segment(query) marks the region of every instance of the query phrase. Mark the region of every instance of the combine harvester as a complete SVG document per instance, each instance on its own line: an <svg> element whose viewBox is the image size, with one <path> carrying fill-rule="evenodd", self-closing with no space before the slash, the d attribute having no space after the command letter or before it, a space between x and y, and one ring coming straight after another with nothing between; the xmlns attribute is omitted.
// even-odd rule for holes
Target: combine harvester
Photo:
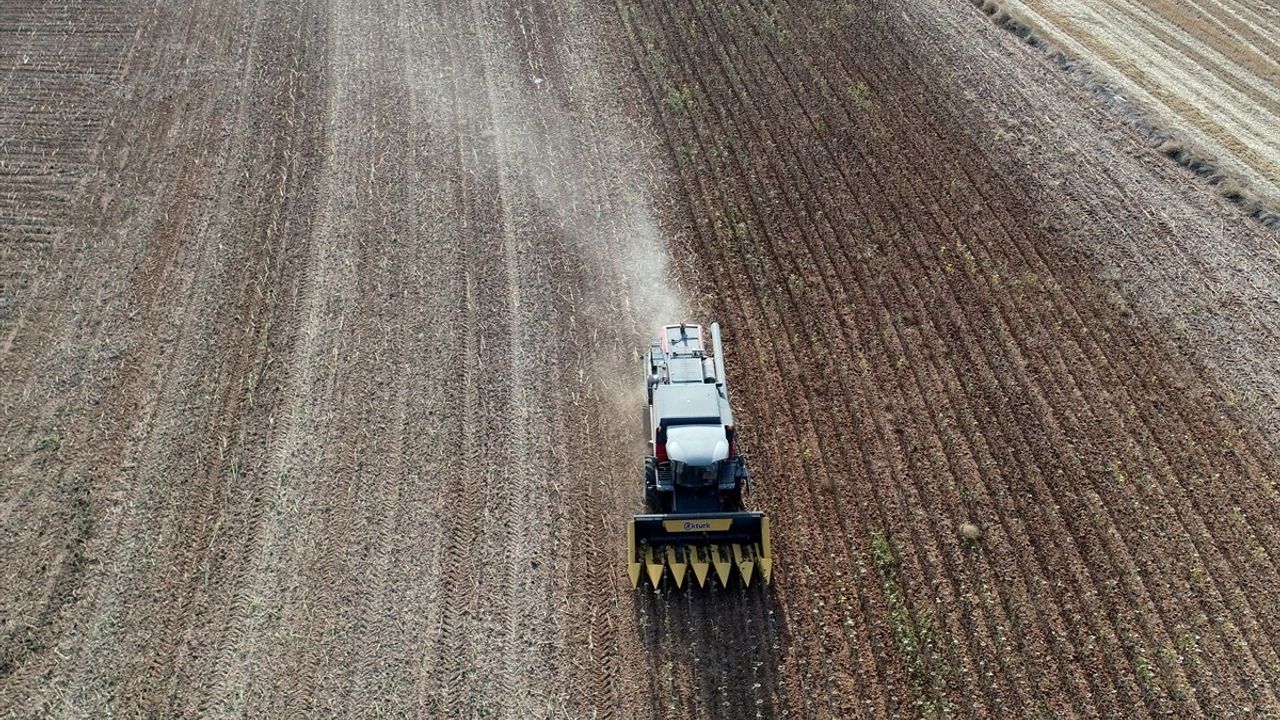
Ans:
<svg viewBox="0 0 1280 720"><path fill-rule="evenodd" d="M628 573L634 588L640 584L642 572L657 589L668 571L677 588L682 587L690 570L699 586L706 586L712 568L722 587L728 586L735 566L745 586L749 586L755 574L768 584L772 567L769 521L762 513L744 511L741 498L751 483L744 456L736 454L734 421L727 396L719 324L710 326L714 354L707 355L701 326L683 324L664 326L660 339L650 344L647 372L647 429L650 447L645 467L645 514L635 516L628 525Z"/></svg>

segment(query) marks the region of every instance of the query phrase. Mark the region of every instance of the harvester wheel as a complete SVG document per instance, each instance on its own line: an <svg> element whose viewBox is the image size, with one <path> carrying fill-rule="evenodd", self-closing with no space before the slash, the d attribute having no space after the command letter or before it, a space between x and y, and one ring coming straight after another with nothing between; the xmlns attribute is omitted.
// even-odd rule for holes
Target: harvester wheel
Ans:
<svg viewBox="0 0 1280 720"><path fill-rule="evenodd" d="M728 511L738 511L743 509L742 496L742 489L739 487L725 493L722 497L723 508Z"/></svg>
<svg viewBox="0 0 1280 720"><path fill-rule="evenodd" d="M645 503L646 511L650 513L660 513L665 512L662 506L662 498L661 494L656 487L647 487L645 493Z"/></svg>
<svg viewBox="0 0 1280 720"><path fill-rule="evenodd" d="M646 458L645 467L645 477L644 481L645 493L645 507L647 512L661 512L660 501L660 494L657 488L657 480L656 467L652 458Z"/></svg>

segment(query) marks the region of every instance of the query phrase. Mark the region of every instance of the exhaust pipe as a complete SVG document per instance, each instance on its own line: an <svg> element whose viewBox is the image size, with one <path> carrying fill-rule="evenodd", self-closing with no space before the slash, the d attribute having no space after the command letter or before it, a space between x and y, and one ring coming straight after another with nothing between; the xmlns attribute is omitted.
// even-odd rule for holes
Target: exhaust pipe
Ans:
<svg viewBox="0 0 1280 720"><path fill-rule="evenodd" d="M716 379L717 385L723 387L726 381L723 360L723 356L719 322L712 322L711 329L714 353L714 360Z"/></svg>

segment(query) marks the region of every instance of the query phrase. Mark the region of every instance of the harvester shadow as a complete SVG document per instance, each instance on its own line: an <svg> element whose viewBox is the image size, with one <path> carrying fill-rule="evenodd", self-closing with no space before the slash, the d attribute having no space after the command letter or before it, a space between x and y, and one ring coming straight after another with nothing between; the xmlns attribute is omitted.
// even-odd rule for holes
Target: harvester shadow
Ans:
<svg viewBox="0 0 1280 720"><path fill-rule="evenodd" d="M770 588L757 585L746 589L735 579L728 588L673 588L666 582L661 590L640 591L634 604L636 623L644 649L653 717L666 718L679 710L696 711L699 718L781 717L785 709L784 689L781 684L783 658L790 641L784 617Z"/></svg>

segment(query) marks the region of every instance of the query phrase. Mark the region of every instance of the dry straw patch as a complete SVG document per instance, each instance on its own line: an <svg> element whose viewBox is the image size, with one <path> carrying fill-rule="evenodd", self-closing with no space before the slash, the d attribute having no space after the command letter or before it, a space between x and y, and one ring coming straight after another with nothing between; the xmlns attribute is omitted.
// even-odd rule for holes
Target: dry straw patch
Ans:
<svg viewBox="0 0 1280 720"><path fill-rule="evenodd" d="M1117 2L1105 13L1074 3L1047 3L1040 0L970 0L972 4L1000 25L1048 55L1164 155L1219 191L1221 196L1270 228L1280 226L1280 138L1272 130L1280 124L1280 72L1271 20L1233 2L1188 11L1172 4Z"/></svg>

